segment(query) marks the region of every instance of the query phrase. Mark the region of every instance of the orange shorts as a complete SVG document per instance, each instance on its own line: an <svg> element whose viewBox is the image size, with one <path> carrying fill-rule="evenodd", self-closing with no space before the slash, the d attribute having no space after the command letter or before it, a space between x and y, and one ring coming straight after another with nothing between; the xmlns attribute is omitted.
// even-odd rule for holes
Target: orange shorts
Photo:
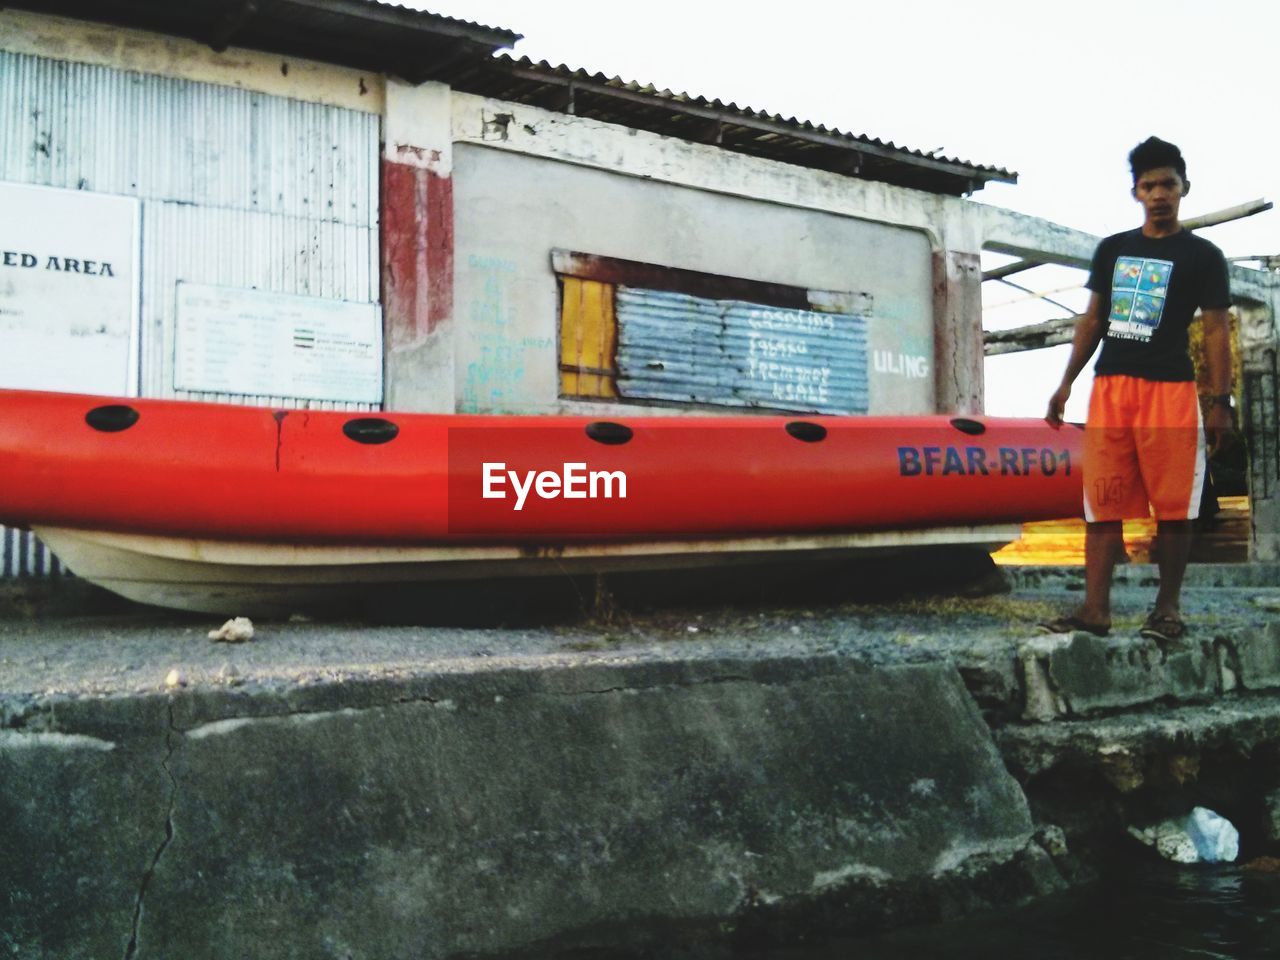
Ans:
<svg viewBox="0 0 1280 960"><path fill-rule="evenodd" d="M1203 426L1195 382L1152 381L1124 375L1096 376L1092 389L1084 440L1083 475L1085 519L1092 522L1144 518L1154 514L1157 520L1195 519L1198 515L1205 476L1205 450Z"/></svg>

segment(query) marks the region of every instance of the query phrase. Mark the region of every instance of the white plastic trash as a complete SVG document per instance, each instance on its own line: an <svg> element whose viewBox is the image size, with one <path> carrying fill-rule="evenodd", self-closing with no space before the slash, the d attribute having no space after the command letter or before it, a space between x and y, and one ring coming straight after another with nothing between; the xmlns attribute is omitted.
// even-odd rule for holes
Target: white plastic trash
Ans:
<svg viewBox="0 0 1280 960"><path fill-rule="evenodd" d="M1200 859L1205 862L1234 862L1237 858L1239 850L1239 835L1237 829L1229 821L1213 811L1203 807L1195 807L1187 819L1185 830L1193 843Z"/></svg>

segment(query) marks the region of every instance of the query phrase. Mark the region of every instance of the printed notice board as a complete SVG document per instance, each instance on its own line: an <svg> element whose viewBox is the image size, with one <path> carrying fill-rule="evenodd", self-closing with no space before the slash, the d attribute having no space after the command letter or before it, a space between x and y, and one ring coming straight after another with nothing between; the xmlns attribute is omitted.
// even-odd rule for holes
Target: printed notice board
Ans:
<svg viewBox="0 0 1280 960"><path fill-rule="evenodd" d="M178 282L175 345L175 386L178 390L344 402L381 403L383 391L381 314L378 305L236 288Z"/></svg>
<svg viewBox="0 0 1280 960"><path fill-rule="evenodd" d="M0 181L0 351L0 387L116 395L135 395L138 381L138 350L140 206L136 198Z"/></svg>

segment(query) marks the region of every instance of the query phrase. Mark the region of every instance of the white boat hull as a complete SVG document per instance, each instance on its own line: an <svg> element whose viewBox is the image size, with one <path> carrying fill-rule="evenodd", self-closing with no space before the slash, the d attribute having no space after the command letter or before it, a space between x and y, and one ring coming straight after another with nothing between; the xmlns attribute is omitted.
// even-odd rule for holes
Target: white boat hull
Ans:
<svg viewBox="0 0 1280 960"><path fill-rule="evenodd" d="M753 564L800 557L807 561L940 545L970 545L993 551L1019 537L1017 524L738 539L571 544L560 546L367 546L234 542L88 530L36 525L34 531L75 575L132 600L168 608L222 615L272 616L340 608L391 585L501 577L528 577Z"/></svg>

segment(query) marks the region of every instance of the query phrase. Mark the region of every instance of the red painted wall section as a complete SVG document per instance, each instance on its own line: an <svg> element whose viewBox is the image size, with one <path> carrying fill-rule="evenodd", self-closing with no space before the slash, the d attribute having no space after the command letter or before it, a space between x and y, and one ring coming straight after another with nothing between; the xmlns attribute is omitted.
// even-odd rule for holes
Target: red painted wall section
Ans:
<svg viewBox="0 0 1280 960"><path fill-rule="evenodd" d="M392 349L408 346L426 337L452 315L453 289L453 200L451 179L418 166L382 160L381 220L382 287L387 345Z"/></svg>
<svg viewBox="0 0 1280 960"><path fill-rule="evenodd" d="M454 279L454 212L452 178L427 171L427 213L430 226L427 238L428 314L427 332L434 330L452 316Z"/></svg>

